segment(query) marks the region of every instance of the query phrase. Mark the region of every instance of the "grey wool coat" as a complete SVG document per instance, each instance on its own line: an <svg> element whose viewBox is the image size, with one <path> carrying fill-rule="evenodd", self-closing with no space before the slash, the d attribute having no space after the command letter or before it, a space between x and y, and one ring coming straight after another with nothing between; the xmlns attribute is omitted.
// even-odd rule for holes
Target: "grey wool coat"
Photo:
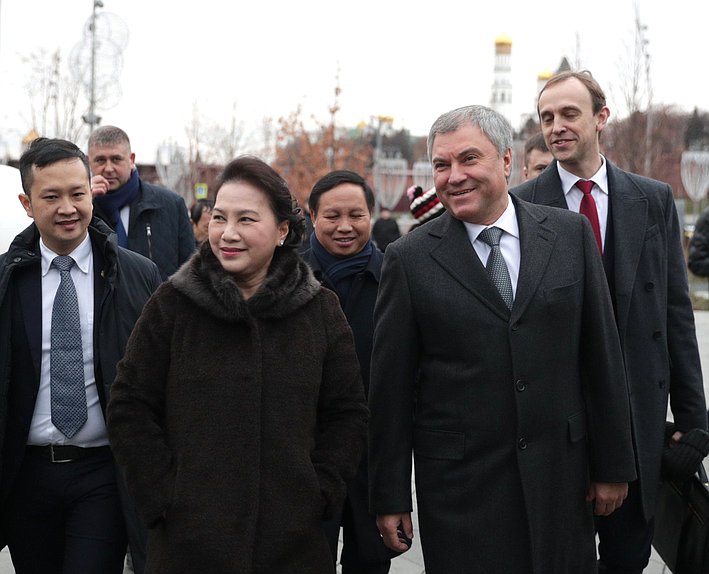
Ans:
<svg viewBox="0 0 709 574"><path fill-rule="evenodd" d="M118 370L108 410L108 426L116 460L125 467L129 491L150 530L146 573L330 573L335 571L320 521L345 499L345 483L354 473L364 446L368 414L352 335L335 295L321 287L296 253L278 248L264 284L248 301L243 300L236 286L205 244L150 300L136 326Z"/></svg>
<svg viewBox="0 0 709 574"><path fill-rule="evenodd" d="M375 332L370 389L370 452L371 508L380 515L411 511L411 477L413 452L418 507L419 533L427 574L475 572L554 574L592 574L597 571L592 511L585 499L589 482L627 482L635 479L628 403L619 341L602 264L588 220L576 213L537 206L513 198L518 223L521 254L516 296L510 313L470 243L464 224L447 213L394 242L386 250L375 314Z"/></svg>

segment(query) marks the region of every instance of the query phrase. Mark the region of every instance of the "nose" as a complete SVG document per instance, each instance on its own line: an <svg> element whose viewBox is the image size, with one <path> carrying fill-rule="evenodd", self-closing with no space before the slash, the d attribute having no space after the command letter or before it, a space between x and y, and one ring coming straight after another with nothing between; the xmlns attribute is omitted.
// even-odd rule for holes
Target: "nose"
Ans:
<svg viewBox="0 0 709 574"><path fill-rule="evenodd" d="M352 223L351 222L348 217L342 217L338 222L338 223L337 227L338 231L350 231L353 227Z"/></svg>
<svg viewBox="0 0 709 574"><path fill-rule="evenodd" d="M467 176L463 166L457 162L452 162L450 169L449 178L449 183L454 184L464 182Z"/></svg>
<svg viewBox="0 0 709 574"><path fill-rule="evenodd" d="M561 117L555 117L553 121L552 130L553 133L560 133L566 130L563 120Z"/></svg>
<svg viewBox="0 0 709 574"><path fill-rule="evenodd" d="M70 197L61 197L58 207L58 212L61 214L73 214L76 210L76 208Z"/></svg>
<svg viewBox="0 0 709 574"><path fill-rule="evenodd" d="M237 223L234 223L227 221L222 233L222 239L226 241L240 241L240 235Z"/></svg>

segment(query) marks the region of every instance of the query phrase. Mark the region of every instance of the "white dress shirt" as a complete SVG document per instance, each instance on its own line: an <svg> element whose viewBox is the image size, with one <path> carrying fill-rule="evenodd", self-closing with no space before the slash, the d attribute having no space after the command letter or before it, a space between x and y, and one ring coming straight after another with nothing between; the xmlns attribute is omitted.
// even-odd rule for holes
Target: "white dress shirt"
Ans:
<svg viewBox="0 0 709 574"><path fill-rule="evenodd" d="M601 238L603 248L605 248L605 241L609 203L607 171L607 166L605 158L601 155L602 164L599 170L588 180L593 180L594 184L591 193L597 207ZM580 210L581 201L583 197L583 193L575 184L580 178L566 170L557 162L558 171L561 181L562 189L566 197L566 201L569 209L578 213Z"/></svg>
<svg viewBox="0 0 709 574"><path fill-rule="evenodd" d="M516 293L520 264L520 253L519 230L513 201L508 196L508 206L496 222L489 225L482 225L464 222L470 241L484 267L492 248L486 243L478 239L478 235L485 229L489 227L497 227L503 230L500 240L500 249L507 266L509 273L514 297Z"/></svg>
<svg viewBox="0 0 709 574"><path fill-rule="evenodd" d="M52 424L51 417L50 360L51 335L51 323L53 303L60 281L60 271L50 264L57 255L53 252L40 240L42 288L41 368L39 389L27 442L31 445L63 445L68 444L85 447L95 447L109 444L104 418L96 386L93 355L94 293L93 256L89 235L70 255L75 262L70 272L77 293L80 317L86 393L88 413L87 422L70 440Z"/></svg>

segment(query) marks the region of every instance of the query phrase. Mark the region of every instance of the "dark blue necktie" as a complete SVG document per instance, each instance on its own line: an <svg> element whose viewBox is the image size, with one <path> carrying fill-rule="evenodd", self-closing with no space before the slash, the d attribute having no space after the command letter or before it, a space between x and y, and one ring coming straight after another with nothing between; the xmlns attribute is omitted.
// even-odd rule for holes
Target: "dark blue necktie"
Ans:
<svg viewBox="0 0 709 574"><path fill-rule="evenodd" d="M507 307L511 310L513 302L513 292L508 268L500 249L500 240L503 230L497 227L490 227L485 229L478 235L478 239L489 245L491 249L486 265L486 269L492 282L498 290Z"/></svg>
<svg viewBox="0 0 709 574"><path fill-rule="evenodd" d="M50 362L51 398L51 416L53 425L68 438L72 438L87 421L87 403L85 387L83 354L81 336L81 327L77 295L70 271L75 262L70 256L58 256L51 263L60 271L61 281L55 296L52 312Z"/></svg>

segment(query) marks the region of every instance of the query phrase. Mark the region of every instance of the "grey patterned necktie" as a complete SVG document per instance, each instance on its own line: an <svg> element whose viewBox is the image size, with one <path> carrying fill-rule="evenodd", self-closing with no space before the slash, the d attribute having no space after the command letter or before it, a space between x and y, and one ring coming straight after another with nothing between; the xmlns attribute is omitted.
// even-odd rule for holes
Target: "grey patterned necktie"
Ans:
<svg viewBox="0 0 709 574"><path fill-rule="evenodd" d="M70 272L75 262L70 256L58 256L51 263L60 271L61 281L55 296L52 312L50 362L51 398L51 417L53 425L69 439L74 436L87 420L87 404L84 375L84 367L79 309L76 291Z"/></svg>
<svg viewBox="0 0 709 574"><path fill-rule="evenodd" d="M500 240L503 230L497 227L490 227L485 229L478 235L478 239L484 242L492 248L486 264L486 269L491 280L498 290L508 308L511 309L513 302L513 292L508 268L501 252L500 247Z"/></svg>

